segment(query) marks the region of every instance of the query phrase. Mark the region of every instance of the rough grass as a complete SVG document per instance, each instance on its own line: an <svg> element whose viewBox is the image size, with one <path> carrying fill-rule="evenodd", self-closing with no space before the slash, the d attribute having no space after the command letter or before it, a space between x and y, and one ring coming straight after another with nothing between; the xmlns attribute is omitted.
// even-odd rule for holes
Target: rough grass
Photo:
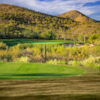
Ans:
<svg viewBox="0 0 100 100"><path fill-rule="evenodd" d="M0 80L0 100L100 100L100 76L98 75L83 75L81 76L76 76L63 78L55 79L43 79L25 80Z"/></svg>
<svg viewBox="0 0 100 100"><path fill-rule="evenodd" d="M38 63L0 63L0 79L26 79L41 78L54 78L65 77L70 76L79 75L84 73L84 70L79 68L69 67L71 66L59 65L46 64Z"/></svg>

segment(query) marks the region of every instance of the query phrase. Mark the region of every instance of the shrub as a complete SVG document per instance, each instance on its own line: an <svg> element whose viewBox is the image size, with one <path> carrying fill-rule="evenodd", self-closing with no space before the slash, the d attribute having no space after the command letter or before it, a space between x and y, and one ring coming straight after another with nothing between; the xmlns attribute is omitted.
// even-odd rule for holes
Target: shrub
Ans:
<svg viewBox="0 0 100 100"><path fill-rule="evenodd" d="M81 60L81 64L85 66L90 66L88 67L96 65L100 65L100 57L96 57L90 56L90 57L82 61Z"/></svg>
<svg viewBox="0 0 100 100"><path fill-rule="evenodd" d="M48 64L66 64L66 62L64 61L59 60L55 59L56 60L52 60L45 62Z"/></svg>
<svg viewBox="0 0 100 100"><path fill-rule="evenodd" d="M7 45L1 42L0 43L0 50L5 50L9 47Z"/></svg>
<svg viewBox="0 0 100 100"><path fill-rule="evenodd" d="M81 65L80 61L69 61L68 64L70 65L77 66Z"/></svg>
<svg viewBox="0 0 100 100"><path fill-rule="evenodd" d="M22 62L26 63L30 62L30 61L29 57L22 57L18 59L18 62Z"/></svg>

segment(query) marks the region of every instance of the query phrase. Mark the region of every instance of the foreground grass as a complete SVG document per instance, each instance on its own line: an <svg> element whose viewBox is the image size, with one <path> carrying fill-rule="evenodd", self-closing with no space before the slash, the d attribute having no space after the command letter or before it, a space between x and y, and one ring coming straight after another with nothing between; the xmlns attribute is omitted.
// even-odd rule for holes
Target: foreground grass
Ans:
<svg viewBox="0 0 100 100"><path fill-rule="evenodd" d="M0 80L0 100L100 100L100 75L95 75L91 73L91 76L90 74L86 75L76 76L61 78L53 79L55 78L47 79L34 79L26 80L28 79L22 80Z"/></svg>
<svg viewBox="0 0 100 100"><path fill-rule="evenodd" d="M87 73L86 73L83 75L68 77L55 78L53 77L49 79L50 78L38 79L30 79L20 80L22 79L16 80L0 80L0 100L100 100L100 72L98 73L94 73L94 70L90 69L87 69ZM11 73L19 73L23 74L24 73L29 73L27 74L34 72L34 71L40 73L38 72L45 73L43 72L61 73L59 74L66 73L78 73L79 75L80 71L82 73L85 71L80 69L67 66L56 65L40 64L36 64L28 63L30 64L20 63L0 63L0 73L4 74ZM40 69L42 70L39 70Z"/></svg>
<svg viewBox="0 0 100 100"><path fill-rule="evenodd" d="M69 43L74 43L74 41L66 40L39 40L25 39L1 39L0 42L3 42L9 46L11 46L15 45L19 43L22 43L20 44L24 43L37 44L56 44Z"/></svg>
<svg viewBox="0 0 100 100"><path fill-rule="evenodd" d="M0 63L0 79L25 79L40 78L57 78L70 76L79 75L84 73L84 70L82 69L77 68L63 65L53 65L49 64L35 63Z"/></svg>

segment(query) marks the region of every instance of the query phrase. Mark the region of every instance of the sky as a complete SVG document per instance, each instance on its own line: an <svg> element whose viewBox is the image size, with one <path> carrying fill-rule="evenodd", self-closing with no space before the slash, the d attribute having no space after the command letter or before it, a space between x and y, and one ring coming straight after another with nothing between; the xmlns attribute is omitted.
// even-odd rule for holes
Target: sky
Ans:
<svg viewBox="0 0 100 100"><path fill-rule="evenodd" d="M100 0L0 0L1 5L3 3L7 4L16 5L18 6L27 8L33 10L38 11L44 13L46 13L52 15L57 15L62 14L69 11L73 10L77 10L88 16L92 18L100 21Z"/></svg>

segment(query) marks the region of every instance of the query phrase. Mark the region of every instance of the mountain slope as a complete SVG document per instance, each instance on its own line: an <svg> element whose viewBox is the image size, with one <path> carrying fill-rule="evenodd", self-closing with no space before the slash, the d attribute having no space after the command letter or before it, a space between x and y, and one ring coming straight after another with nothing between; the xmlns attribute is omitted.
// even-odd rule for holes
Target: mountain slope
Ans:
<svg viewBox="0 0 100 100"><path fill-rule="evenodd" d="M80 12L76 10L71 10L73 11L70 11L66 13L65 13L57 16L65 18L69 18L75 21L82 22L87 21L85 22L90 22L94 21L94 20L86 16Z"/></svg>
<svg viewBox="0 0 100 100"><path fill-rule="evenodd" d="M33 36L35 38L39 36L37 35L40 35L41 31L43 32L48 30L52 30L53 31L65 29L65 30L72 26L76 24L77 23L68 18L67 19L63 18L61 18L54 16L48 15L41 13L30 10L23 8L11 5L4 4L0 4L0 26L3 27L4 27L5 32L2 32L6 35L2 36L6 38L9 37L9 38L16 37L30 37L28 38L33 37L31 36L27 36L30 35L34 34L37 36ZM25 31L29 31L30 34L26 34L28 33ZM42 33L43 38L47 38L46 37L45 35L44 37ZM1 30L3 31L2 28ZM12 35L14 36L11 36Z"/></svg>
<svg viewBox="0 0 100 100"><path fill-rule="evenodd" d="M79 15L80 13L76 11L77 12L76 17L72 14L68 13L67 12L67 16L69 15L70 16L66 18L66 16L61 16L63 15L57 16L53 16L41 13L24 8L19 7L11 5L4 4L0 4L0 38L24 38L41 39L65 39L63 38L70 39L75 39L77 40L80 36L80 34L82 38L84 34L85 36L86 34L87 38L92 34L100 33L100 23L93 20L89 18L84 15L85 16L81 15L83 14ZM84 21L86 23L80 23L80 21ZM81 18L78 16L82 16ZM80 19L82 20L79 20Z"/></svg>

